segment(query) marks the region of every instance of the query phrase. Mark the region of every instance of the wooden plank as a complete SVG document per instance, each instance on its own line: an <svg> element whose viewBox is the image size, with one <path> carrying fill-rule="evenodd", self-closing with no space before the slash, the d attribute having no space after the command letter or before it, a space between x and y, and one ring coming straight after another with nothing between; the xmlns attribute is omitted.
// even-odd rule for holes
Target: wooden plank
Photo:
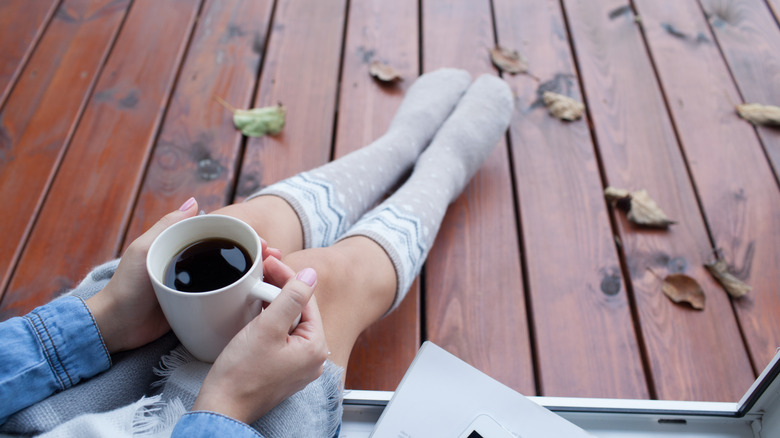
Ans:
<svg viewBox="0 0 780 438"><path fill-rule="evenodd" d="M273 1L209 0L204 8L180 74L180 79L168 108L164 125L155 147L125 242L125 247L164 215L174 209L191 196L196 196L201 209L212 211L227 204L231 199L243 137L233 126L231 113L217 103L213 96L218 96L240 109L250 107L271 15Z"/></svg>
<svg viewBox="0 0 780 438"><path fill-rule="evenodd" d="M646 28L646 34L690 164L715 245L720 248L736 274L755 289L750 294L734 303L755 369L760 372L774 355L780 342L780 298L776 290L780 280L780 193L768 162L752 126L735 115L733 102L738 102L740 97L698 4L691 0L674 5L674 10L651 1L638 3ZM767 61L754 57L742 57L743 62L754 62L731 70L761 70ZM761 39L754 34L752 47L764 47ZM776 89L780 93L780 76L775 76ZM748 26L755 26L759 23L751 20Z"/></svg>
<svg viewBox="0 0 780 438"><path fill-rule="evenodd" d="M0 109L5 101L18 76L35 47L36 43L43 34L46 26L57 8L59 0L38 1L20 0L7 0L0 3Z"/></svg>
<svg viewBox="0 0 780 438"><path fill-rule="evenodd" d="M0 294L5 288L62 156L101 68L108 54L130 1L115 2L108 0L67 0L61 7L49 25L7 101L7 105L0 114L0 185L0 199L4 205L13 206L14 214L0 215L0 228L5 236L0 241Z"/></svg>
<svg viewBox="0 0 780 438"><path fill-rule="evenodd" d="M510 131L518 200L520 208L529 293L532 309L541 394L548 396L574 396L642 399L649 396L637 335L634 329L629 300L602 191L602 183L587 120L569 123L550 117L540 97L544 91L553 91L582 100L559 1L519 2L499 0L494 2L498 41L502 46L516 48L527 58L533 75L505 76L517 95L517 112Z"/></svg>
<svg viewBox="0 0 780 438"><path fill-rule="evenodd" d="M780 45L780 29L776 20L764 2L737 0L720 1L702 0L700 2L709 20L711 27L745 103L758 103L780 105L780 54L777 49ZM771 161L777 178L780 178L780 130L768 127L757 127L758 134ZM778 1L772 4L778 11Z"/></svg>
<svg viewBox="0 0 780 438"><path fill-rule="evenodd" d="M428 338L499 381L526 395L536 394L526 310L508 154L506 141L502 140L460 197L449 209L427 262L425 288L426 329ZM494 45L492 16L489 1L426 1L422 3L423 72L444 67L466 68L475 78L479 73L494 72L486 50Z"/></svg>
<svg viewBox="0 0 780 438"><path fill-rule="evenodd" d="M333 121L338 85L338 79L346 6L346 0L326 0L314 2L298 2L290 0L280 0L277 5L268 50L254 106L261 107L281 103L287 108L285 128L279 135L248 139L236 195L238 201L263 187L277 181L323 164L330 159L333 134Z"/></svg>
<svg viewBox="0 0 780 438"><path fill-rule="evenodd" d="M656 396L660 399L718 401L738 400L754 377L745 353L736 319L728 299L703 266L711 255L711 245L665 104L633 13L619 0L586 1L565 0L564 4L590 112L606 178L609 185L631 189L645 188L664 210L677 224L665 231L641 229L628 223L622 213L616 213L616 220L631 282ZM706 311L695 311L686 306L673 304L661 291L661 280L667 273L683 271L702 285L707 298Z"/></svg>
<svg viewBox="0 0 780 438"><path fill-rule="evenodd" d="M73 138L2 302L0 312L4 317L26 313L34 306L51 298L60 290L71 287L92 266L117 255L130 211L130 207L142 178L146 160L168 99L199 8L199 2L188 0L141 0L134 2Z"/></svg>
<svg viewBox="0 0 780 438"><path fill-rule="evenodd" d="M408 88L414 81L419 70L418 23L418 3L413 0L389 2L381 0L352 2L350 6L343 61L334 157L340 157L371 143L385 133ZM376 390L395 390L415 356L420 344L419 285L416 281L401 307L361 334L351 355L346 382L346 388ZM395 86L382 86L370 77L367 67L375 59L396 67L405 79Z"/></svg>

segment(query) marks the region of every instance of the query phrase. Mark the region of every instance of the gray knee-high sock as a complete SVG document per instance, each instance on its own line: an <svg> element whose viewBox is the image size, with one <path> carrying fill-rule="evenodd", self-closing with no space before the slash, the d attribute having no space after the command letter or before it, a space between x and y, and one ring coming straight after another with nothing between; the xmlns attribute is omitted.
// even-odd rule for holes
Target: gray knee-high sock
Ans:
<svg viewBox="0 0 780 438"><path fill-rule="evenodd" d="M461 99L453 113L443 125L428 148L420 156L409 179L397 192L358 221L341 239L359 235L371 238L384 248L391 260L396 271L398 285L395 300L390 310L398 306L419 273L437 233L448 205L455 200L504 134L509 124L513 108L513 96L507 84L495 76L483 75L472 84Z"/></svg>
<svg viewBox="0 0 780 438"><path fill-rule="evenodd" d="M329 246L407 174L419 155L431 140L441 125L450 114L470 82L470 75L463 70L442 69L420 76L409 89L386 134L367 146L313 170L305 172L266 187L248 199L263 195L273 195L283 198L293 207L302 222L305 248Z"/></svg>

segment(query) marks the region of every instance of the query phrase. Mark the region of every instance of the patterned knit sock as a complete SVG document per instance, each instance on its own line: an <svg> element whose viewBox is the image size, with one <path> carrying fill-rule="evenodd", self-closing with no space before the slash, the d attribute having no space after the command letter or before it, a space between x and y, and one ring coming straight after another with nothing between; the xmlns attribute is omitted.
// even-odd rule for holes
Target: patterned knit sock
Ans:
<svg viewBox="0 0 780 438"><path fill-rule="evenodd" d="M428 148L421 154L408 181L393 195L362 218L342 238L358 235L369 237L383 247L392 261L397 275L397 288L395 300L390 310L398 306L419 273L440 226L448 205L456 199L506 131L513 111L513 96L507 84L496 76L482 75L470 86L451 115L443 125Z"/></svg>
<svg viewBox="0 0 780 438"><path fill-rule="evenodd" d="M248 199L263 195L276 195L286 200L294 209L303 224L304 248L329 246L339 237L361 216L378 201L408 173L419 155L431 140L443 122L450 114L470 82L470 75L463 70L443 69L420 76L409 89L386 134L367 146L313 170L305 172L266 187Z"/></svg>

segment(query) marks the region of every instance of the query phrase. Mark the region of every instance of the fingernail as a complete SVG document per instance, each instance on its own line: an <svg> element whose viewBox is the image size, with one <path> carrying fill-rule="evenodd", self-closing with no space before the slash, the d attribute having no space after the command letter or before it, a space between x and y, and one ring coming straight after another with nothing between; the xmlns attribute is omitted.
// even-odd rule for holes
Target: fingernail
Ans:
<svg viewBox="0 0 780 438"><path fill-rule="evenodd" d="M317 275L315 270L311 268L305 268L297 274L296 279L305 282L309 287L313 286L317 279Z"/></svg>
<svg viewBox="0 0 780 438"><path fill-rule="evenodd" d="M181 211L186 211L194 205L196 201L194 197L190 197L179 209Z"/></svg>

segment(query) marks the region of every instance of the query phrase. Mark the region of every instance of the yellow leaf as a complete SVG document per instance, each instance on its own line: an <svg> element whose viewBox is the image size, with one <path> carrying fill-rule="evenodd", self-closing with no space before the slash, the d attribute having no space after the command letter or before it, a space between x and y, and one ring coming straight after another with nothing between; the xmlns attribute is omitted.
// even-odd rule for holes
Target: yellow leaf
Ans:
<svg viewBox="0 0 780 438"><path fill-rule="evenodd" d="M706 264L705 266L713 276L723 287L729 295L735 298L738 298L748 293L752 288L737 278L732 274L728 272L728 265L724 259L719 258L715 262Z"/></svg>
<svg viewBox="0 0 780 438"><path fill-rule="evenodd" d="M770 105L754 104L742 104L736 106L737 113L744 119L756 125L775 125L780 126L780 107Z"/></svg>
<svg viewBox="0 0 780 438"><path fill-rule="evenodd" d="M630 192L628 190L610 187L605 188L605 198L613 205L627 211L627 219L635 224L653 227L666 228L676 222L669 219L666 215L644 189Z"/></svg>
<svg viewBox="0 0 780 438"><path fill-rule="evenodd" d="M373 61L369 67L369 72L373 77L382 82L388 83L389 82L398 82L403 80L402 76L396 69L389 65L382 63L378 61Z"/></svg>
<svg viewBox="0 0 780 438"><path fill-rule="evenodd" d="M543 94L544 103L547 107L550 114L555 117L562 120L573 121L581 118L586 107L580 102L567 96L548 91Z"/></svg>
<svg viewBox="0 0 780 438"><path fill-rule="evenodd" d="M528 71L528 64L526 59L515 50L508 49L500 46L497 46L489 51L492 63L503 72L506 72L512 74L524 73Z"/></svg>

